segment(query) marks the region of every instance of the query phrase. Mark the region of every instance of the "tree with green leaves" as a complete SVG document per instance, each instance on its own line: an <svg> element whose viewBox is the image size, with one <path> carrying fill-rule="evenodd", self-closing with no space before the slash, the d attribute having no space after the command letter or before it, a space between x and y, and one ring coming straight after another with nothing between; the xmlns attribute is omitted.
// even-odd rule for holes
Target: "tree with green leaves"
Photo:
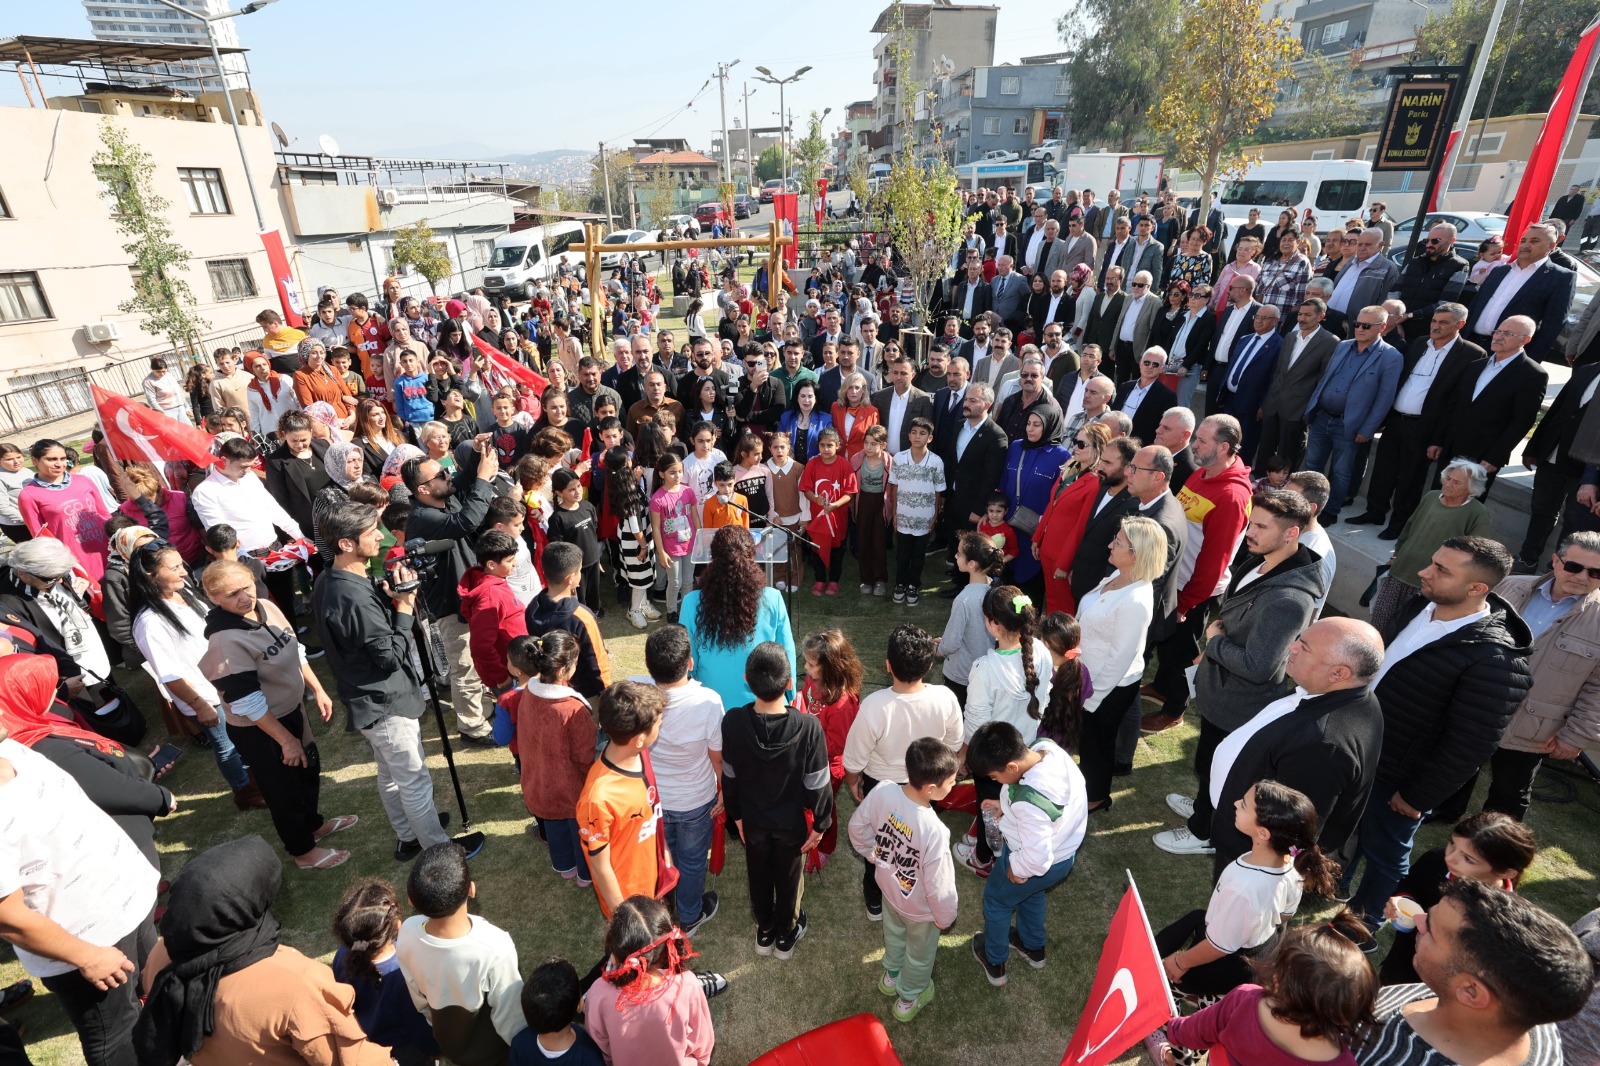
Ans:
<svg viewBox="0 0 1600 1066"><path fill-rule="evenodd" d="M814 109L809 116L807 136L793 145L792 165L795 176L799 178L801 189L810 195L812 212L815 213L817 183L822 176L829 149L828 139L823 134L821 116Z"/></svg>
<svg viewBox="0 0 1600 1066"><path fill-rule="evenodd" d="M1179 0L1145 0L1135 12L1114 0L1084 0L1057 21L1057 30L1071 57L1064 66L1070 92L1066 104L1074 143L1110 145L1127 152L1148 141L1147 103L1159 96L1177 37L1182 6Z"/></svg>
<svg viewBox="0 0 1600 1066"><path fill-rule="evenodd" d="M127 136L126 132L108 118L101 122L99 131L102 148L91 160L113 206L115 224L125 240L122 250L131 257L130 270L134 279L134 296L117 306L122 313L138 315L141 328L147 333L165 338L175 351L182 350L195 354L200 336L210 324L196 313L197 301L187 282L180 275L187 270L191 254L174 239L171 224L166 215L171 203L154 191L155 165L148 154Z"/></svg>
<svg viewBox="0 0 1600 1066"><path fill-rule="evenodd" d="M1477 97L1472 118L1478 119L1490 114L1501 115L1547 112L1584 28L1595 16L1595 5L1587 0L1511 0L1487 66L1492 78L1498 71L1497 87L1491 92L1489 83ZM1446 13L1430 16L1417 31L1416 61L1458 64L1464 61L1469 44L1482 46L1493 5L1492 0L1455 0ZM1590 86L1582 110L1592 113L1600 104L1600 79L1595 79Z"/></svg>
<svg viewBox="0 0 1600 1066"><path fill-rule="evenodd" d="M1262 131L1262 138L1300 140L1341 136L1369 129L1370 123L1366 108L1353 86L1359 70L1357 53L1351 52L1339 58L1310 53L1297 67L1290 81L1299 88L1294 100L1296 107L1276 130Z"/></svg>
<svg viewBox="0 0 1600 1066"><path fill-rule="evenodd" d="M676 188L669 168L663 165L657 165L650 168L648 174L641 174L642 167L635 166L633 187L640 219L645 228L652 228L662 225L666 217L673 213Z"/></svg>
<svg viewBox="0 0 1600 1066"><path fill-rule="evenodd" d="M1218 176L1239 174L1258 157L1240 143L1273 114L1279 86L1303 51L1285 18L1263 23L1258 0L1193 0L1184 9L1179 43L1168 65L1168 76L1159 99L1149 106L1150 127L1174 146L1170 165L1201 174L1202 204Z"/></svg>
<svg viewBox="0 0 1600 1066"><path fill-rule="evenodd" d="M604 175L609 174L611 209L625 215L628 202L627 179L633 159L627 152L619 150L606 150L603 168L601 156L597 153L590 157L590 178L582 193L589 212L604 214L607 210L608 202Z"/></svg>
<svg viewBox="0 0 1600 1066"><path fill-rule="evenodd" d="M426 219L412 225L396 229L392 257L396 268L411 267L429 283L431 291L437 294L439 284L452 276L454 269L445 243L437 238Z"/></svg>
<svg viewBox="0 0 1600 1066"><path fill-rule="evenodd" d="M782 165L783 161L781 149L778 145L772 145L762 150L757 159L755 167L757 181L762 182L782 177Z"/></svg>

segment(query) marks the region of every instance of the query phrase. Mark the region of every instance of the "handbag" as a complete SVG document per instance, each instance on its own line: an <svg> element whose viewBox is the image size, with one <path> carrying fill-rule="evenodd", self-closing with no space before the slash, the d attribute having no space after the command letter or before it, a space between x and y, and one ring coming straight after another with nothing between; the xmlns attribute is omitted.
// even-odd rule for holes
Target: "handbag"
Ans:
<svg viewBox="0 0 1600 1066"><path fill-rule="evenodd" d="M1008 519L1009 524L1018 532L1031 537L1041 520L1041 515L1035 510L1024 505L1018 504ZM1023 470L1023 463L1020 454L1016 478L1015 496L1020 499Z"/></svg>

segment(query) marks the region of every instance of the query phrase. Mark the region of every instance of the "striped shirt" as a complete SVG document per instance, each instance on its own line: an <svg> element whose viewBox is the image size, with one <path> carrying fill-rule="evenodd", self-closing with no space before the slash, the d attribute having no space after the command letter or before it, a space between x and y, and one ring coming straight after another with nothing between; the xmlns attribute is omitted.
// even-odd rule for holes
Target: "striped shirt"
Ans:
<svg viewBox="0 0 1600 1066"><path fill-rule="evenodd" d="M1456 1061L1437 1050L1413 1029L1401 1010L1405 1005L1432 997L1434 993L1425 984L1404 984L1382 988L1375 1003L1375 1013L1380 1023L1373 1035L1357 1052L1358 1066L1457 1066ZM1539 1025L1529 1031L1529 1053L1521 1066L1563 1066L1564 1060L1559 1033L1555 1025Z"/></svg>

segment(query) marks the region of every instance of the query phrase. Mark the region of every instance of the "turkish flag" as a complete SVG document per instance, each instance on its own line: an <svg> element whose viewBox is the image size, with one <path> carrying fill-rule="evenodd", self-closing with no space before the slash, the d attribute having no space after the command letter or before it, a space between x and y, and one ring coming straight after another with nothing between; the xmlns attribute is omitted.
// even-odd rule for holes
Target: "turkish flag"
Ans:
<svg viewBox="0 0 1600 1066"><path fill-rule="evenodd" d="M549 383L547 379L530 368L469 332L468 335L489 366L498 373L533 391L535 395L541 397Z"/></svg>
<svg viewBox="0 0 1600 1066"><path fill-rule="evenodd" d="M1511 242L1518 240L1527 227L1543 218L1546 200L1595 68L1600 25L1598 21L1588 26L1578 41L1520 179L1506 226L1507 240Z"/></svg>
<svg viewBox="0 0 1600 1066"><path fill-rule="evenodd" d="M115 457L123 462L144 461L159 465L169 461L186 460L204 469L215 461L210 449L213 435L160 413L143 404L91 384L92 395L105 440Z"/></svg>
<svg viewBox="0 0 1600 1066"><path fill-rule="evenodd" d="M1060 1066L1106 1066L1177 1014L1146 914L1130 875L1130 882L1111 923L1088 1000Z"/></svg>

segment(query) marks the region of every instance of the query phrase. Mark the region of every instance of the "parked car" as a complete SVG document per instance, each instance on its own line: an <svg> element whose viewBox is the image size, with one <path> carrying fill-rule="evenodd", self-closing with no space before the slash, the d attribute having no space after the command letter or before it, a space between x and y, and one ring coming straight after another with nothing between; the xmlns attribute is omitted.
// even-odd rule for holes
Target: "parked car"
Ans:
<svg viewBox="0 0 1600 1066"><path fill-rule="evenodd" d="M1052 162L1065 152L1065 140L1057 139L1043 141L1040 145L1029 150L1028 159L1040 159L1047 162Z"/></svg>
<svg viewBox="0 0 1600 1066"><path fill-rule="evenodd" d="M668 233L675 228L681 233L688 236L697 236L699 232L699 226L692 214L672 214L663 218L658 227L661 232Z"/></svg>
<svg viewBox="0 0 1600 1066"><path fill-rule="evenodd" d="M726 205L715 201L708 201L697 206L695 212L695 218L702 231L709 231L713 224L721 222L725 228L730 222Z"/></svg>
<svg viewBox="0 0 1600 1066"><path fill-rule="evenodd" d="M1012 151L998 150L991 150L980 157L980 162L1013 162L1019 159L1018 153Z"/></svg>
<svg viewBox="0 0 1600 1066"><path fill-rule="evenodd" d="M752 204L747 194L738 194L734 196L733 208L735 220L748 219L758 209L758 205Z"/></svg>
<svg viewBox="0 0 1600 1066"><path fill-rule="evenodd" d="M764 203L772 203L774 195L783 190L783 179L772 179L763 183L759 191L759 202Z"/></svg>
<svg viewBox="0 0 1600 1066"><path fill-rule="evenodd" d="M618 246L616 251L602 251L600 260L601 266L608 269L620 265L629 245L654 241L657 235L653 232L641 229L615 230L602 239L602 246ZM647 265L653 252L641 252L641 258Z"/></svg>

